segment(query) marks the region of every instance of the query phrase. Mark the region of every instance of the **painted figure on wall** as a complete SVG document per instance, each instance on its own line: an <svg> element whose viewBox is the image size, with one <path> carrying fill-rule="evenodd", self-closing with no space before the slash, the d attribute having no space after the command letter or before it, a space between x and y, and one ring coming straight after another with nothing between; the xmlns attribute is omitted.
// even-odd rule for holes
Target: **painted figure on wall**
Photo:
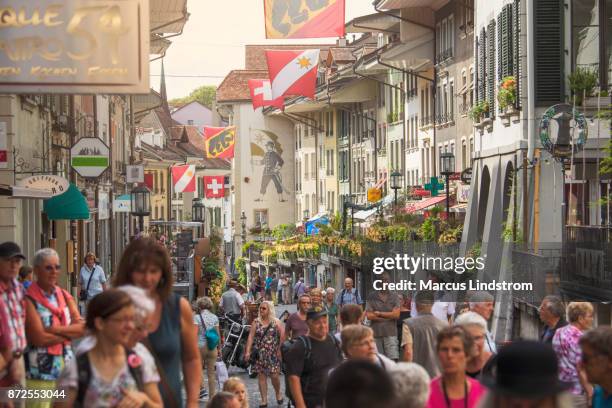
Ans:
<svg viewBox="0 0 612 408"><path fill-rule="evenodd" d="M263 130L254 130L255 136L251 143L251 151L253 159L257 158L260 160L253 160L254 164L263 166L261 179L260 194L255 201L259 202L263 201L268 189L271 181L277 193L280 202L287 202L284 193L290 193L283 184L281 172L285 162L282 157L282 148L278 141L278 136L271 132Z"/></svg>

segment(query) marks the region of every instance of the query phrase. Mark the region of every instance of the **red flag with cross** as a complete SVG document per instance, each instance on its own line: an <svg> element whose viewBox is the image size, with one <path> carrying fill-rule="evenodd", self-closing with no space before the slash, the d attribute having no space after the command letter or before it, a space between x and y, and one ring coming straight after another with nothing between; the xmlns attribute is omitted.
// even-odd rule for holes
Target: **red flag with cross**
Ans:
<svg viewBox="0 0 612 408"><path fill-rule="evenodd" d="M224 176L222 175L220 176L203 176L204 180L205 198L223 198L225 194L224 187Z"/></svg>
<svg viewBox="0 0 612 408"><path fill-rule="evenodd" d="M284 97L279 97L275 99L272 96L272 91L270 81L266 79L249 79L248 83L250 90L251 97L254 110L260 107L269 106L276 107L280 109L284 109Z"/></svg>

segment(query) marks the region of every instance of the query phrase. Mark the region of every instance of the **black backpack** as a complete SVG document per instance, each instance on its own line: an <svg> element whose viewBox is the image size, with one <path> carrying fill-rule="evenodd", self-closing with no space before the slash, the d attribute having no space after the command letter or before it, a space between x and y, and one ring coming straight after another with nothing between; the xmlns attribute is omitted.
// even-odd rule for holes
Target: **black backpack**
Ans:
<svg viewBox="0 0 612 408"><path fill-rule="evenodd" d="M340 308L342 308L344 304L344 296L346 293L346 289L342 289L340 296ZM355 300L357 301L359 294L358 290L356 287L354 292Z"/></svg>
<svg viewBox="0 0 612 408"><path fill-rule="evenodd" d="M91 363L88 356L88 353L82 353L76 357L78 381L78 387L77 396L74 407L83 407L85 396L91 380ZM136 383L137 389L140 391L144 391L144 386L142 369L142 365L138 367L131 367L128 361L131 356L137 354L132 350L126 349L126 362L130 373Z"/></svg>

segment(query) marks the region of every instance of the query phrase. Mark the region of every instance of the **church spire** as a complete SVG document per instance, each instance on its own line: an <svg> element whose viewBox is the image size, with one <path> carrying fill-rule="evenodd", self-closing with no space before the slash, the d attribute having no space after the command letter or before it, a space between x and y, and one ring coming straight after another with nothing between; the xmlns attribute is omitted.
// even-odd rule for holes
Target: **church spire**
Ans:
<svg viewBox="0 0 612 408"><path fill-rule="evenodd" d="M160 94L163 105L163 107L168 113L170 110L168 104L166 85L165 77L164 62L162 58L161 63L161 73Z"/></svg>

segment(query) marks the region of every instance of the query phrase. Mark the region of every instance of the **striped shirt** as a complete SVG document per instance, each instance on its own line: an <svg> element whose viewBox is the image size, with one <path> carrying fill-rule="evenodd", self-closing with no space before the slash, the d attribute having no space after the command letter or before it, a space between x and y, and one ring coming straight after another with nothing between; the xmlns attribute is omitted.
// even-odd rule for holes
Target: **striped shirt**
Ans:
<svg viewBox="0 0 612 408"><path fill-rule="evenodd" d="M0 296L5 306L7 307L9 336L13 352L23 352L27 345L25 333L25 305L24 290L21 284L15 278L10 284L0 283Z"/></svg>

